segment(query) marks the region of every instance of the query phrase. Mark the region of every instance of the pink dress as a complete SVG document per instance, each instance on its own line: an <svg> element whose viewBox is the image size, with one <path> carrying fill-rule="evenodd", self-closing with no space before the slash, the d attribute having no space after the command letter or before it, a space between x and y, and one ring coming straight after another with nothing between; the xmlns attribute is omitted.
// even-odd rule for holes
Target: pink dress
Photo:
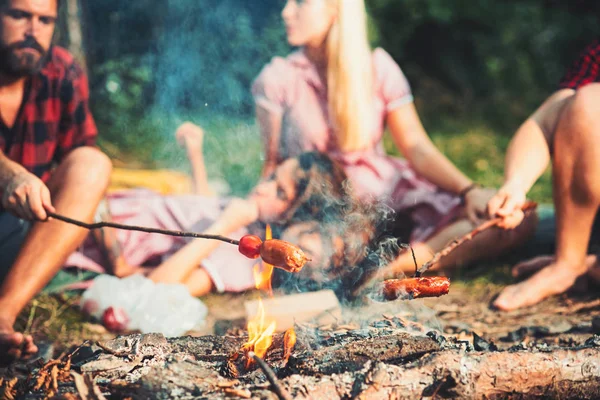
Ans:
<svg viewBox="0 0 600 400"><path fill-rule="evenodd" d="M135 189L110 193L107 197L113 221L117 223L172 230L201 232L210 226L220 214L227 203L227 199L194 195L178 195L166 196L147 189ZM254 288L253 266L260 260L251 260L239 253L236 246L224 242L200 264L209 274L218 292L237 292ZM116 235L126 261L132 266L157 265L192 240L205 240L170 236L161 234L124 230L116 230ZM104 259L90 234L81 247L66 260L65 267L75 267L105 274ZM237 240L248 231L243 228L227 236Z"/></svg>
<svg viewBox="0 0 600 400"><path fill-rule="evenodd" d="M460 211L460 200L458 196L441 190L417 174L405 160L389 156L385 152L382 141L388 112L414 101L409 84L399 67L386 51L378 47L373 53L375 94L374 103L375 108L371 146L367 149L355 152L342 152L337 146L327 107L327 87L321 80L315 67L300 49L285 58L275 57L266 65L253 83L252 91L256 104L283 119L279 150L281 159L295 156L304 151L318 151L327 153L342 164L359 198L382 201L395 210L409 212L415 225L410 240L414 242L425 240L441 228L454 220Z"/></svg>

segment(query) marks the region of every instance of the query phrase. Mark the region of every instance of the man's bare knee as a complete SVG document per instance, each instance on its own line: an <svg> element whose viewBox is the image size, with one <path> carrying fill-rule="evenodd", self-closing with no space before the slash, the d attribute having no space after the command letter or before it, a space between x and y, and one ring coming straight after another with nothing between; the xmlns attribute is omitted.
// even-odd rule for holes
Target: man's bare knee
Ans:
<svg viewBox="0 0 600 400"><path fill-rule="evenodd" d="M75 179L78 183L104 191L108 187L112 170L112 162L104 153L97 149L90 147L82 147L74 150L66 156L56 171L56 175L53 180L60 187L63 182L65 182L65 178Z"/></svg>

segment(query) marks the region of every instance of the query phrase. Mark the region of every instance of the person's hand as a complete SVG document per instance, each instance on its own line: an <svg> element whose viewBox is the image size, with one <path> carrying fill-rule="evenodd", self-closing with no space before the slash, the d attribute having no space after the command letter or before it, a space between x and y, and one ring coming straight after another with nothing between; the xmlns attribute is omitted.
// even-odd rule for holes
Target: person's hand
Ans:
<svg viewBox="0 0 600 400"><path fill-rule="evenodd" d="M203 142L204 132L202 128L190 122L185 122L179 126L175 133L176 140L180 145L188 150L196 151L200 150L201 152L203 146Z"/></svg>
<svg viewBox="0 0 600 400"><path fill-rule="evenodd" d="M465 211L470 221L477 225L481 224L483 220L487 218L487 211L488 203L492 197L496 194L496 190L488 188L482 188L476 187L465 194Z"/></svg>
<svg viewBox="0 0 600 400"><path fill-rule="evenodd" d="M3 193L2 200L2 205L5 210L22 219L27 220L39 220L43 221L47 219L47 211L55 212L53 205L52 207L50 192L47 186L37 177L29 172L24 171L18 173L10 180Z"/></svg>
<svg viewBox="0 0 600 400"><path fill-rule="evenodd" d="M516 227L522 222L524 215L522 208L526 200L526 194L524 190L508 185L504 185L489 201L487 207L487 212L490 217L503 217L503 221L497 225L506 229L511 229Z"/></svg>
<svg viewBox="0 0 600 400"><path fill-rule="evenodd" d="M259 215L257 203L252 199L233 198L229 203L219 218L219 223L228 230L236 230L244 226L246 226L256 221Z"/></svg>

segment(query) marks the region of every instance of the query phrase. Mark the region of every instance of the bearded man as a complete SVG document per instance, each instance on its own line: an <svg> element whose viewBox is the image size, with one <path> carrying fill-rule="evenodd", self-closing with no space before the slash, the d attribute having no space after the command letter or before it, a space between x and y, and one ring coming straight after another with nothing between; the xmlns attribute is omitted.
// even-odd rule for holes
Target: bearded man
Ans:
<svg viewBox="0 0 600 400"><path fill-rule="evenodd" d="M14 331L14 324L19 313L59 270L67 257L83 242L87 233L84 229L49 219L47 212L56 212L73 218L91 222L96 209L108 186L111 170L111 162L95 145L97 130L88 105L88 82L85 73L66 50L52 44L58 13L60 0L0 0L0 192L1 196L0 217L0 360L7 362L31 356L38 350L31 337Z"/></svg>

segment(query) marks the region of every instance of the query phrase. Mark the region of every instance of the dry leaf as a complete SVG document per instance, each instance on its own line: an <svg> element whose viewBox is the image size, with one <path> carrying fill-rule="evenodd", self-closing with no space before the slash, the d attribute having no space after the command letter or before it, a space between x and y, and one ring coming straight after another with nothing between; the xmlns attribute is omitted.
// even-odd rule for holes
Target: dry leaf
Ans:
<svg viewBox="0 0 600 400"><path fill-rule="evenodd" d="M71 370L71 375L73 376L76 388L82 400L107 400L101 392L99 388L93 380L90 375L83 376Z"/></svg>

